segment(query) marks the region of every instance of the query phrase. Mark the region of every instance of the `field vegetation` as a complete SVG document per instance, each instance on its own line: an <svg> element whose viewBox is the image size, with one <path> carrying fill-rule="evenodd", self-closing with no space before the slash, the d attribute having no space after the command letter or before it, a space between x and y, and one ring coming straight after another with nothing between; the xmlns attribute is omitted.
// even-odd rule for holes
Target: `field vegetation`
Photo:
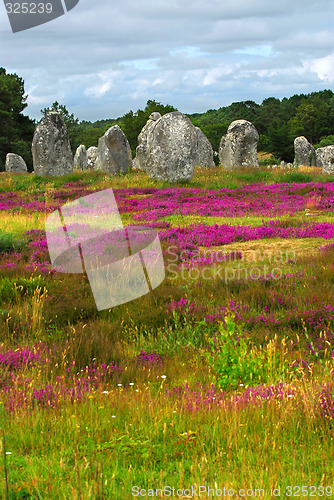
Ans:
<svg viewBox="0 0 334 500"><path fill-rule="evenodd" d="M289 497L289 487L306 487L303 497L329 497L333 487L334 429L334 297L334 178L309 169L287 171L265 169L228 172L217 166L209 171L197 169L191 181L174 185L152 181L142 171L114 177L99 172L76 173L60 178L42 178L30 175L0 173L0 353L1 497L8 499L128 499L141 489L148 495L167 486L183 491L179 498L196 498L185 491L205 486L218 491L226 488L225 498L242 498L241 490L264 490L268 498L272 488L281 488L281 498ZM143 225L158 230L165 262L166 279L154 292L109 310L97 311L86 274L62 274L52 268L46 242L45 217L68 201L112 187L124 225Z"/></svg>

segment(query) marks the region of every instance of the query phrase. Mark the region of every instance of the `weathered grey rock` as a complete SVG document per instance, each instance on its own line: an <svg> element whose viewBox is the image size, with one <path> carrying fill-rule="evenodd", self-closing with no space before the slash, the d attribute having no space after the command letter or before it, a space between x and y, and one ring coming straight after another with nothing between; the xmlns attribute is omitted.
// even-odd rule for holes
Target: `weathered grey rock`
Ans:
<svg viewBox="0 0 334 500"><path fill-rule="evenodd" d="M6 156L5 169L5 171L15 173L26 173L27 171L27 167L26 163L22 157L16 154L12 153L8 153Z"/></svg>
<svg viewBox="0 0 334 500"><path fill-rule="evenodd" d="M161 114L158 112L154 112L150 114L149 119L149 120L156 121L160 118L161 118Z"/></svg>
<svg viewBox="0 0 334 500"><path fill-rule="evenodd" d="M149 177L153 179L174 182L191 179L193 175L197 151L197 134L195 128L188 117L179 112L172 112L164 115L152 124L146 139L145 146L141 149L137 150L137 158L140 159L140 167L147 171Z"/></svg>
<svg viewBox="0 0 334 500"><path fill-rule="evenodd" d="M287 166L285 161L281 161L280 168L285 169L286 169L286 165Z"/></svg>
<svg viewBox="0 0 334 500"><path fill-rule="evenodd" d="M153 112L150 116L140 133L138 137L138 145L136 149L136 157L137 161L136 164L136 168L140 170L145 170L145 166L147 151L148 136L153 130L155 126L157 121L161 118L161 114L158 112Z"/></svg>
<svg viewBox="0 0 334 500"><path fill-rule="evenodd" d="M80 145L77 149L74 158L74 163L73 165L74 169L78 169L82 171L86 170L87 168L87 153L86 148L84 145Z"/></svg>
<svg viewBox="0 0 334 500"><path fill-rule="evenodd" d="M319 148L316 150L317 166L322 167L322 172L325 173L334 173L334 145L330 145L325 147Z"/></svg>
<svg viewBox="0 0 334 500"><path fill-rule="evenodd" d="M48 112L42 119L37 126L33 137L32 148L33 163L35 174L41 176L59 176L64 175L73 171L73 157L70 145L67 128L61 116L56 112Z"/></svg>
<svg viewBox="0 0 334 500"><path fill-rule="evenodd" d="M132 169L136 170L140 170L138 168L138 162L137 157L136 157L132 159Z"/></svg>
<svg viewBox="0 0 334 500"><path fill-rule="evenodd" d="M114 125L108 129L105 133L99 140L97 158L95 164L95 170L100 170L114 175L118 173L126 173L130 171L132 167L132 157L130 145L125 135L118 125Z"/></svg>
<svg viewBox="0 0 334 500"><path fill-rule="evenodd" d="M90 169L94 169L97 157L98 152L98 148L94 146L89 147L86 152L87 156L87 168Z"/></svg>
<svg viewBox="0 0 334 500"><path fill-rule="evenodd" d="M316 155L314 147L312 146L304 136L301 136L294 139L294 149L295 153L294 164L295 167L304 166L316 166Z"/></svg>
<svg viewBox="0 0 334 500"><path fill-rule="evenodd" d="M236 120L231 123L227 131L226 135L222 137L219 149L219 158L222 166L228 169L233 169L237 167L259 167L257 156L257 145L259 137L258 133L254 125L250 122L246 120Z"/></svg>
<svg viewBox="0 0 334 500"><path fill-rule="evenodd" d="M199 127L195 127L197 135L197 152L195 160L195 166L202 167L200 168L206 167L208 168L216 166L213 159L213 150L210 142L206 136L203 132Z"/></svg>

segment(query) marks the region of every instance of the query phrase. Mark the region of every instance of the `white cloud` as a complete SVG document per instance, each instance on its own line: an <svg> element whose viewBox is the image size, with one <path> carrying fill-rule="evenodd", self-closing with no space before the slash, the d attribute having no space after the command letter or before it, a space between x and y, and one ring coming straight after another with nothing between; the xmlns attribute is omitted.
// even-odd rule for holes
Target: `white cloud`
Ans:
<svg viewBox="0 0 334 500"><path fill-rule="evenodd" d="M1 66L23 77L29 97L26 113L39 119L41 107L49 106L56 99L81 119L115 118L132 109L143 108L148 98L173 105L183 112L199 112L229 104L234 101L251 99L260 102L269 95L280 97L330 88L334 80L334 36L332 24L334 8L332 0L285 0L273 3L266 0L211 0L207 2L192 0L191 4L180 0L123 0L119 2L107 0L82 1L66 15L40 27L15 34L11 34L7 15L0 16L1 47Z"/></svg>
<svg viewBox="0 0 334 500"><path fill-rule="evenodd" d="M233 72L233 68L231 67L222 66L218 66L214 68L207 71L203 80L203 86L208 86L212 85L222 78L232 74Z"/></svg>
<svg viewBox="0 0 334 500"><path fill-rule="evenodd" d="M315 72L320 80L330 83L334 84L334 53L333 53L325 57L316 59L309 61L304 61L304 66L310 71Z"/></svg>
<svg viewBox="0 0 334 500"><path fill-rule="evenodd" d="M114 85L114 83L119 75L118 71L109 70L107 71L102 71L96 75L92 75L92 74L88 76L90 80L94 80L94 84L85 88L84 94L89 97L96 98L103 97ZM97 83L96 80L101 80Z"/></svg>

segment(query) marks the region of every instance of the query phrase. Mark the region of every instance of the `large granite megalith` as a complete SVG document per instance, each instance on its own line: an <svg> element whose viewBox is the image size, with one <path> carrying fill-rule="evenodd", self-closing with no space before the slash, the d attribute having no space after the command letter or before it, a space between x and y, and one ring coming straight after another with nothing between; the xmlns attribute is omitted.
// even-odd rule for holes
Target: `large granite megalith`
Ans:
<svg viewBox="0 0 334 500"><path fill-rule="evenodd" d="M254 125L250 122L246 120L237 120L232 122L228 128L226 135L222 137L219 148L219 156L220 162L224 168L231 169L238 167L259 167L257 156L257 145L259 137L258 133Z"/></svg>
<svg viewBox="0 0 334 500"><path fill-rule="evenodd" d="M149 117L146 123L142 129L138 137L138 145L136 149L136 157L135 168L141 170L145 170L145 165L147 153L148 137L153 130L155 126L157 121L161 118L161 114L158 112L153 112Z"/></svg>
<svg viewBox="0 0 334 500"><path fill-rule="evenodd" d="M114 125L107 130L103 136L99 139L97 157L95 164L95 170L100 170L114 175L118 173L126 173L130 171L132 167L132 155L129 143L125 135L118 125Z"/></svg>
<svg viewBox="0 0 334 500"><path fill-rule="evenodd" d="M295 150L294 165L295 167L304 166L316 166L317 162L316 153L314 148L304 136L300 136L294 139L294 152Z"/></svg>
<svg viewBox="0 0 334 500"><path fill-rule="evenodd" d="M137 158L140 163L140 168L146 171L151 179L173 182L184 181L190 180L193 175L195 165L197 150L197 134L195 128L188 117L179 112L172 112L164 115L156 121L151 127L147 137L145 147L138 151L137 147Z"/></svg>
<svg viewBox="0 0 334 500"><path fill-rule="evenodd" d="M203 168L208 168L216 166L213 159L213 150L210 142L206 136L203 132L199 127L195 127L196 132L197 136L197 151L195 161L195 166Z"/></svg>
<svg viewBox="0 0 334 500"><path fill-rule="evenodd" d="M59 176L64 175L73 171L73 158L67 128L61 116L56 112L48 112L40 121L35 130L32 143L32 152L34 171L35 174L41 176Z"/></svg>

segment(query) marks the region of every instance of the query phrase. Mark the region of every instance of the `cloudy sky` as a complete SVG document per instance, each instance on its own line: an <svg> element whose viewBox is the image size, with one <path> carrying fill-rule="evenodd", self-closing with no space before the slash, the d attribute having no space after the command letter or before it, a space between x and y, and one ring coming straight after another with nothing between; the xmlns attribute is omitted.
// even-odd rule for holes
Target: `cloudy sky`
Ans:
<svg viewBox="0 0 334 500"><path fill-rule="evenodd" d="M94 120L118 117L129 111L144 108L147 100L152 99L175 106L180 112L193 113L228 105L234 101L253 100L259 103L268 96L280 98L329 88L334 90L334 0L281 0L277 2L264 0L80 0L78 5L65 15L39 27L12 34L5 7L1 3L0 30L1 41L0 64L10 73L15 72L24 79L26 91L29 95L26 113L33 118L41 119L40 109L50 105L56 100L63 104L81 120Z"/></svg>

